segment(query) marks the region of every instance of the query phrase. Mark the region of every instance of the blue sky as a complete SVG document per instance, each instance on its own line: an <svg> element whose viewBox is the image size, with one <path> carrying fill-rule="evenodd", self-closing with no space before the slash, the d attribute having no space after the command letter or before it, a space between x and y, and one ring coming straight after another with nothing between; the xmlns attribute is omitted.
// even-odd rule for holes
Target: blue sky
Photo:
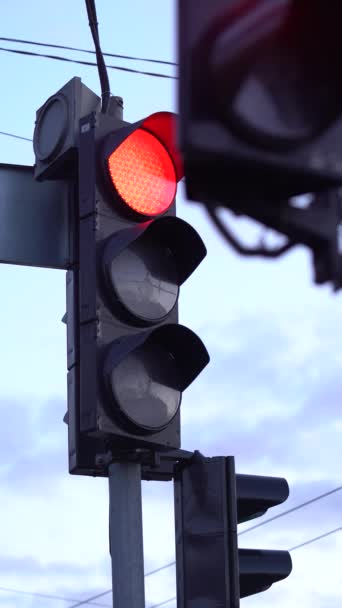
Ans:
<svg viewBox="0 0 342 608"><path fill-rule="evenodd" d="M209 251L206 260L181 290L180 320L199 334L210 352L211 363L184 395L182 407L182 447L201 450L205 455L235 455L237 472L284 476L290 481L290 499L276 513L341 485L341 364L340 331L342 320L341 296L324 287L313 286L310 254L301 247L277 261L247 260L237 257L210 225L199 204L185 202L181 186L178 198L178 213L199 231ZM39 592L78 600L110 588L110 563L108 551L108 493L106 480L68 476L66 426L61 422L66 408L66 359L65 326L60 322L65 310L65 272L1 265L0 405L3 419L0 428L0 587ZM32 137L36 109L73 76L80 76L86 85L99 94L97 69L0 51L2 94L0 100L0 130ZM176 61L175 0L128 0L124 3L98 0L97 7L103 51ZM241 601L245 608L298 605L302 608L332 608L341 604L341 576L338 559L342 550L342 534L337 534L293 552L293 574L267 592ZM93 48L83 0L61 0L55 2L11 0L1 3L1 36ZM342 493L337 493L241 537L241 546L287 549L341 525ZM143 482L145 572L174 560L172 484ZM110 69L111 90L125 99L124 119L132 122L158 110L177 111L177 81L141 76ZM175 568L170 568L146 579L146 606L175 596ZM0 136L0 163L32 164L34 160L31 143ZM71 602L22 595L0 590L0 608L14 608L69 606ZM259 234L259 227L244 219L232 224L249 243ZM108 63L146 70L146 64L110 58ZM25 48L0 41L3 48ZM164 66L155 66L155 71L173 73ZM81 54L66 53L69 57L90 58ZM110 594L100 601L110 607ZM175 608L175 601L166 605Z"/></svg>

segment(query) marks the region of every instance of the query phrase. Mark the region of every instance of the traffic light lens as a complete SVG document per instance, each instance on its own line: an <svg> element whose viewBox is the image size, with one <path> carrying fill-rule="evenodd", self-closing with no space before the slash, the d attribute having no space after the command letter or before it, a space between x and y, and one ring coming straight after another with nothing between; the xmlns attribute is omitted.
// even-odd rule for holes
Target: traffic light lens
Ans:
<svg viewBox="0 0 342 608"><path fill-rule="evenodd" d="M128 420L136 426L147 431L155 432L167 426L179 409L181 398L180 386L181 382L180 371L173 356L164 348L155 342L147 342L133 351L114 368L111 374L111 388L115 401L121 412Z"/></svg>
<svg viewBox="0 0 342 608"><path fill-rule="evenodd" d="M156 216L165 212L173 202L176 193L177 179L175 169L171 156L159 140L149 132L142 129L137 129L118 146L111 154L108 159L108 168L112 182L123 201L136 212L146 216Z"/></svg>
<svg viewBox="0 0 342 608"><path fill-rule="evenodd" d="M160 241L155 241L147 234L133 242L117 256L112 259L107 271L109 275L111 285L114 291L114 295L129 313L146 322L160 322L170 313L177 301L179 289L178 273L174 258L170 250Z"/></svg>

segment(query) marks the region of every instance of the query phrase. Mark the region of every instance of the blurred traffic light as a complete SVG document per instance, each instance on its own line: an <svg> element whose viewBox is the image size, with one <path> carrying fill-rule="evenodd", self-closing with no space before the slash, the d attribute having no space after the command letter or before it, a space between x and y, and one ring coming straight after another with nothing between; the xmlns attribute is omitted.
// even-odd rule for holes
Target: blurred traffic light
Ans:
<svg viewBox="0 0 342 608"><path fill-rule="evenodd" d="M228 608L238 608L240 598L267 590L272 584L285 578L290 574L292 567L290 554L286 551L273 551L253 549L238 549L237 536L237 524L262 515L269 509L285 501L290 493L286 479L245 475L235 475L234 457L205 458L197 451L191 462L186 463L178 472L175 481L176 564L177 572L177 599L179 608L184 608L194 602L224 606Z"/></svg>
<svg viewBox="0 0 342 608"><path fill-rule="evenodd" d="M253 251L240 247L231 234L224 230L214 209L221 206L251 217L289 237L289 247L302 242L311 248L315 259L316 282L333 281L335 288L342 286L341 248L336 246L341 216L341 197L338 189L342 182L342 169L340 145L342 130L341 40L339 26L342 15L342 4L332 2L328 10L325 0L215 0L209 4L178 0L180 82L179 96L180 118L180 147L183 155L188 199L203 202L223 235L240 253L268 255L267 250ZM304 193L314 193L310 204L304 209L298 209L291 198Z"/></svg>
<svg viewBox="0 0 342 608"><path fill-rule="evenodd" d="M324 0L301 1L297 0L217 0L201 6L194 0L180 2L178 6L179 24L181 144L185 157L185 172L190 196L201 201L197 178L198 165L202 162L207 168L219 160L233 171L224 182L226 192L235 200L243 198L281 200L297 194L342 183L342 168L340 160L339 137L341 130L342 87L339 76L341 65L341 44L338 27L342 13L342 6L335 2L327 12ZM206 176L208 197L211 187L216 188Z"/></svg>
<svg viewBox="0 0 342 608"><path fill-rule="evenodd" d="M178 323L178 307L179 289L206 256L206 249L197 232L186 222L176 217L175 200L177 185L183 174L181 161L175 145L175 116L167 112L158 112L134 124L123 122L120 100L112 97L107 113L99 113L97 102L86 116L81 110L86 104L78 103L79 132L74 131L75 116L66 128L64 118L57 123L69 132L67 146L74 151L61 152L58 144L58 158L43 169L39 176L74 180L76 189L71 211L74 215L72 236L75 249L75 265L67 274L68 389L69 467L73 473L104 474L96 467L95 458L103 450L119 451L141 447L159 449L179 448L180 444L180 406L183 392L210 360L202 341L189 329ZM41 142L49 139L52 111L38 115ZM72 84L63 88L63 98L72 99ZM63 137L57 132L53 136L55 143ZM41 167L37 159L37 176Z"/></svg>

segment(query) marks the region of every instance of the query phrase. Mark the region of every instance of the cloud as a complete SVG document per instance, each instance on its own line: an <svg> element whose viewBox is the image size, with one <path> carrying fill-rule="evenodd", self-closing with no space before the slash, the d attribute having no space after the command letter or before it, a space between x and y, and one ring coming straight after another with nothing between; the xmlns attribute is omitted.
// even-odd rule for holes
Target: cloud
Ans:
<svg viewBox="0 0 342 608"><path fill-rule="evenodd" d="M249 314L221 325L213 323L206 331L206 338L211 356L209 366L184 395L182 407L183 430L183 447L190 449L198 448L209 455L234 454L243 467L249 464L254 468L261 464L284 467L294 474L296 469L306 475L311 467L311 473L315 478L335 477L339 475L336 464L339 460L340 452L338 437L341 429L340 400L342 385L340 370L342 361L334 322L314 316L309 320L301 315L286 324L275 315L260 316ZM315 457L318 447L320 452L319 463Z"/></svg>
<svg viewBox="0 0 342 608"><path fill-rule="evenodd" d="M6 484L11 491L18 493L28 493L38 494L46 491L47 487L54 486L58 481L68 470L67 426L61 421L67 405L62 400L52 399L45 402L39 401L35 404L28 404L8 400L2 407L6 411L0 431L0 457L1 461L0 474L2 484Z"/></svg>

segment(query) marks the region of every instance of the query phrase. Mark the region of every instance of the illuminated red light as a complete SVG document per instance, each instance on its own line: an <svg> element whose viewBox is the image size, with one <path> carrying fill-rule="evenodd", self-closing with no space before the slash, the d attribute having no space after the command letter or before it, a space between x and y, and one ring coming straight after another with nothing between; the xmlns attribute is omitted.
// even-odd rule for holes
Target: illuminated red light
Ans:
<svg viewBox="0 0 342 608"><path fill-rule="evenodd" d="M107 159L109 173L113 184L120 196L129 207L141 214L148 216L155 216L163 213L169 208L173 201L176 193L177 179L175 168L171 156L161 142L149 132L143 129L137 129L115 149Z"/></svg>

